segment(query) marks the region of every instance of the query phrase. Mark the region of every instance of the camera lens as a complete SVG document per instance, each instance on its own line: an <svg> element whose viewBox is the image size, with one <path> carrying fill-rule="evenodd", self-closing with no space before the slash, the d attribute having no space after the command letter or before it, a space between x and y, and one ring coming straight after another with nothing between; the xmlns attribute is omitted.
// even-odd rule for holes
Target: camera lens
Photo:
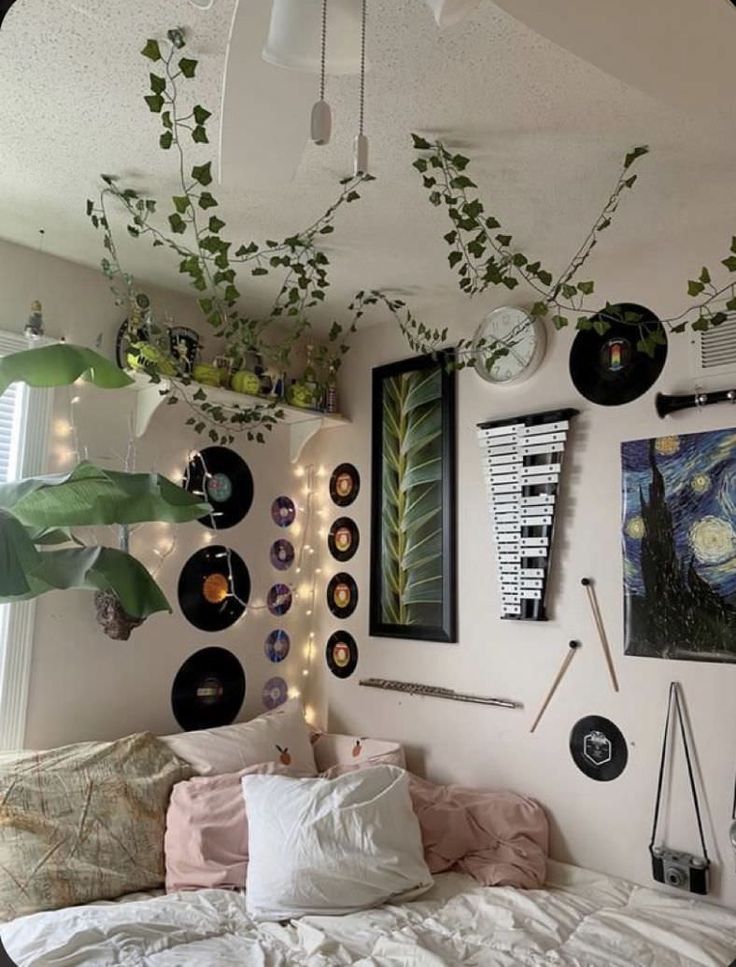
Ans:
<svg viewBox="0 0 736 967"><path fill-rule="evenodd" d="M669 885L676 886L680 886L683 884L684 880L682 872L676 869L668 869L666 876L666 881Z"/></svg>

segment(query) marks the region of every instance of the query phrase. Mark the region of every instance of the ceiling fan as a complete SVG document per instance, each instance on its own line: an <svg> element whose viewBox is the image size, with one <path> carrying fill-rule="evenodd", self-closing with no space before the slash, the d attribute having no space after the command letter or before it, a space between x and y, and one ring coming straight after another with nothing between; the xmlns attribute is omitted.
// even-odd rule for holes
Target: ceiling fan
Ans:
<svg viewBox="0 0 736 967"><path fill-rule="evenodd" d="M305 81L304 74L319 75L321 67L322 0L238 0L234 11L226 61L221 117L220 160L220 181L224 183L247 183L255 188L292 181L309 137L309 117L318 86ZM327 0L329 41L325 49L325 72L331 76L359 74L361 61L362 0ZM424 0L440 29L457 23L477 5L478 0Z"/></svg>

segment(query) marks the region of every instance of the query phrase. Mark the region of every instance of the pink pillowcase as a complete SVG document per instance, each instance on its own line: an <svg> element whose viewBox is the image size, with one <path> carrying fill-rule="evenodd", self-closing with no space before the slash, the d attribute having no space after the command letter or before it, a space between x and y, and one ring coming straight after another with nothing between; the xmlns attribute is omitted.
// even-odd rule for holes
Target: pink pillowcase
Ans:
<svg viewBox="0 0 736 967"><path fill-rule="evenodd" d="M278 774L299 777L311 774L273 762L251 766L236 773L195 778L176 784L172 791L167 817L164 843L166 867L166 888L169 892L204 888L241 889L245 887L248 859L248 830L246 813L240 778L253 773Z"/></svg>
<svg viewBox="0 0 736 967"><path fill-rule="evenodd" d="M530 889L542 886L545 880L549 838L547 818L541 806L533 800L506 791L494 792L451 786L438 785L411 775L410 787L413 806L421 827L426 861L432 874L452 870L470 875L484 886L507 886Z"/></svg>

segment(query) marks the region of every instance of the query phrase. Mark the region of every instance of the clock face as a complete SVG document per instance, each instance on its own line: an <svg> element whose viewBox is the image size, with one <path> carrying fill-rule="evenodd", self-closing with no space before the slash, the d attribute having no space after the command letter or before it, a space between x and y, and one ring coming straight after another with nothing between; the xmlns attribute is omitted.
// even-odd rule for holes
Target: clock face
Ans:
<svg viewBox="0 0 736 967"><path fill-rule="evenodd" d="M533 319L523 310L513 307L501 307L490 312L480 325L475 335L475 342L485 341L476 356L474 367L480 376L491 383L502 385L521 381L529 377L536 369L543 358L545 346L545 331L542 322ZM498 350L506 350L501 355Z"/></svg>

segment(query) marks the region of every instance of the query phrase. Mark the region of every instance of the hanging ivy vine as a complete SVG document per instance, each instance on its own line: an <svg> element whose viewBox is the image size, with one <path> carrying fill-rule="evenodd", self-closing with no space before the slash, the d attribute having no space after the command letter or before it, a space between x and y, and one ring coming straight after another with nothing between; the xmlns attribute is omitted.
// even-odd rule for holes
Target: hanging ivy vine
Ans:
<svg viewBox="0 0 736 967"><path fill-rule="evenodd" d="M149 73L149 93L144 97L149 110L160 118L159 148L174 155L180 190L166 204L124 184L115 175L103 174L99 201L87 200L87 213L95 229L102 232L105 254L100 266L111 283L117 304L128 307L129 318L140 317L141 290L122 266L113 228L111 203L123 208L130 237L149 241L154 248L165 247L179 259L179 269L197 293L199 308L215 335L225 339L226 353L237 365L249 353L256 353L279 371L285 371L293 351L310 329L309 311L323 302L329 285L329 257L319 246L320 239L334 232L337 212L360 198L361 184L374 180L368 173L342 179L335 202L308 227L281 240L249 241L236 245L226 236L227 225L213 191L212 161L192 165L188 160L188 147L209 144L208 124L212 113L201 104L182 106L182 87L197 76L198 61L182 54L187 42L182 30L169 30L166 44L149 38L141 53L155 68ZM276 401L223 406L209 401L206 387L198 385L177 359L166 358L166 382L161 389L170 405L183 400L194 411L186 422L218 443L232 443L236 432L244 432L249 440L265 441L264 435L284 416ZM238 276L246 271L253 278L280 271L282 284L266 318L251 318L239 309L242 285ZM346 325L334 322L314 357L318 365L338 367L349 346L345 337L356 330L356 316ZM151 380L162 383L160 358L141 361ZM165 335L164 327L152 320L148 325L154 340ZM164 226L159 214L165 210Z"/></svg>

